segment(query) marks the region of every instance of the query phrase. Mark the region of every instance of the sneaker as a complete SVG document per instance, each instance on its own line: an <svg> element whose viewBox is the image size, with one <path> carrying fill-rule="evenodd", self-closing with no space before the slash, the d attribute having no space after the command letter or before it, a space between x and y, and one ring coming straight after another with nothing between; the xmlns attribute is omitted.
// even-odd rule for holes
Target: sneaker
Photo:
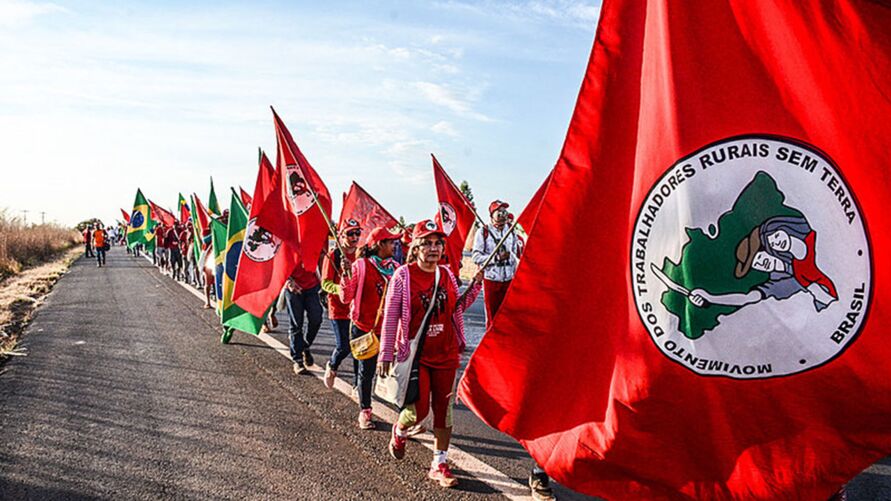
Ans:
<svg viewBox="0 0 891 501"><path fill-rule="evenodd" d="M549 485L549 477L544 473L531 473L528 480L528 483L531 490L532 498L536 501L553 501L557 499Z"/></svg>
<svg viewBox="0 0 891 501"><path fill-rule="evenodd" d="M314 359L310 351L306 350L307 351L304 351L302 355L303 363L304 363L306 367L310 367L314 365Z"/></svg>
<svg viewBox="0 0 891 501"><path fill-rule="evenodd" d="M363 430L367 430L374 429L375 425L372 420L372 409L363 409L359 411L358 420L358 427Z"/></svg>
<svg viewBox="0 0 891 501"><path fill-rule="evenodd" d="M388 449L390 454L394 459L400 460L405 456L406 438L404 437L400 437L396 434L397 424L394 423L391 433Z"/></svg>
<svg viewBox="0 0 891 501"><path fill-rule="evenodd" d="M298 375L306 374L308 371L305 366L302 360L300 361L295 361L293 364L293 371Z"/></svg>
<svg viewBox="0 0 891 501"><path fill-rule="evenodd" d="M458 483L458 479L453 475L448 464L446 463L440 463L431 467L428 473L428 478L437 482L438 482L441 487L448 488L454 487Z"/></svg>
<svg viewBox="0 0 891 501"><path fill-rule="evenodd" d="M331 389L334 387L335 380L337 375L335 370L332 369L330 362L327 362L325 367L324 382L326 388Z"/></svg>
<svg viewBox="0 0 891 501"><path fill-rule="evenodd" d="M413 437L424 433L427 431L426 427L420 424L416 424L408 428L406 432L407 437Z"/></svg>

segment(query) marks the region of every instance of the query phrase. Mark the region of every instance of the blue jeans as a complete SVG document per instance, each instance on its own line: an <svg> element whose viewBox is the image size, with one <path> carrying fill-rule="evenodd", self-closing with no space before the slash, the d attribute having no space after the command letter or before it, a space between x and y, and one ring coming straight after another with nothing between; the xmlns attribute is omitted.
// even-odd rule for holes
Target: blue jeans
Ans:
<svg viewBox="0 0 891 501"><path fill-rule="evenodd" d="M370 409L372 406L372 396L373 384L376 368L377 354L369 359L358 361L359 368L358 373L359 403L361 409ZM351 338L357 338L367 333L352 325Z"/></svg>
<svg viewBox="0 0 891 501"><path fill-rule="evenodd" d="M350 327L351 323L349 319L332 319L331 322L335 339L336 345L329 360L330 367L336 371L343 360L351 356L350 342ZM358 386L358 363L354 358L353 363L353 387Z"/></svg>
<svg viewBox="0 0 891 501"><path fill-rule="evenodd" d="M290 352L293 361L302 360L303 352L308 350L315 338L320 328L322 320L322 307L319 297L319 285L296 294L286 290L286 300L289 319L289 330ZM303 332L304 313L308 319L306 333Z"/></svg>

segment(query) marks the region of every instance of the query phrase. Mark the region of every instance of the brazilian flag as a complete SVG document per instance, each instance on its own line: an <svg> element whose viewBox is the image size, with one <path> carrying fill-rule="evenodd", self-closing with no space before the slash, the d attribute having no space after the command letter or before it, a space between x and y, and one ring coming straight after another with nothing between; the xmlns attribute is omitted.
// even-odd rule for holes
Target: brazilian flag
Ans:
<svg viewBox="0 0 891 501"><path fill-rule="evenodd" d="M146 251L151 252L155 250L156 246L156 232L158 224L154 219L150 219L147 225L147 229L145 233L145 247Z"/></svg>
<svg viewBox="0 0 891 501"><path fill-rule="evenodd" d="M198 213L195 201L194 196L190 196L191 204L190 218L191 220L193 231L193 243L194 263L198 263L200 259L202 248L202 232L198 218ZM200 270L199 273L203 273Z"/></svg>
<svg viewBox="0 0 891 501"><path fill-rule="evenodd" d="M147 246L150 239L154 242L153 235L150 231L153 226L150 216L150 209L147 201L139 188L137 192L130 218L130 222L128 227L126 236L128 246L132 248L136 245L141 243Z"/></svg>
<svg viewBox="0 0 891 501"><path fill-rule="evenodd" d="M214 258L215 293L217 300L217 306L216 310L218 315L222 315L222 291L224 267L225 254L227 239L227 226L218 218L212 217L210 222L211 226L212 249Z"/></svg>
<svg viewBox="0 0 891 501"><path fill-rule="evenodd" d="M214 215L218 216L222 214L219 205L215 191L213 181L211 176L211 185L209 198L208 203L208 210Z"/></svg>
<svg viewBox="0 0 891 501"><path fill-rule="evenodd" d="M230 207L224 262L222 305L222 324L228 331L235 329L256 335L260 333L260 330L266 318L258 318L245 311L232 301L232 297L237 269L248 222L248 214L240 199L233 191Z"/></svg>

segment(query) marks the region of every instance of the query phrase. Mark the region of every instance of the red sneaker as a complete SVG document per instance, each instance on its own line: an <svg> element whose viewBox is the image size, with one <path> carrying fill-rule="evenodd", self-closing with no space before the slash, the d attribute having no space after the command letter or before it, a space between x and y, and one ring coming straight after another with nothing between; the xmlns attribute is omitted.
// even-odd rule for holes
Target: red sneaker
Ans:
<svg viewBox="0 0 891 501"><path fill-rule="evenodd" d="M439 463L438 465L432 466L428 473L428 478L439 483L440 486L446 488L451 488L458 484L458 480L452 473L447 463Z"/></svg>
<svg viewBox="0 0 891 501"><path fill-rule="evenodd" d="M388 449L391 456L399 461L404 457L405 453L406 441L407 441L406 437L400 437L396 434L397 424L394 423L391 433L391 437L389 442Z"/></svg>

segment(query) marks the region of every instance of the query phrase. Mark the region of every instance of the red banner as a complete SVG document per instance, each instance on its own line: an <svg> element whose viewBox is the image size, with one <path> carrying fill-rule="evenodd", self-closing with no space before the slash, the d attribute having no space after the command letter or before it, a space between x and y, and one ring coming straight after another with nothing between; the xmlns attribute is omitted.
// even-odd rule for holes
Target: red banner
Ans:
<svg viewBox="0 0 891 501"><path fill-rule="evenodd" d="M886 337L891 311L880 284L891 283L891 221L888 210L891 121L891 9L886 2L858 1L749 2L740 0L697 2L606 0L603 6L595 43L563 149L541 203L520 266L498 314L474 354L460 384L460 399L486 422L518 439L553 478L572 489L610 499L826 499L848 480L891 451L891 345Z"/></svg>
<svg viewBox="0 0 891 501"><path fill-rule="evenodd" d="M344 221L353 219L363 228L363 238L359 245L365 245L365 240L374 228L381 227L394 230L394 239L402 235L394 228L398 228L398 221L357 183L353 182L348 193L345 197L338 226L338 230L343 227Z"/></svg>
<svg viewBox="0 0 891 501"><path fill-rule="evenodd" d="M124 218L125 223L128 225L129 225L130 221L130 216L124 209L120 209Z"/></svg>
<svg viewBox="0 0 891 501"><path fill-rule="evenodd" d="M246 192L243 187L239 187L240 193L239 191L241 201L245 208L250 209L252 203L252 199L251 195Z"/></svg>
<svg viewBox="0 0 891 501"><path fill-rule="evenodd" d="M173 213L159 206L150 200L149 201L152 211L153 219L157 218L156 220L160 222L166 226L173 226L176 222L176 218Z"/></svg>
<svg viewBox="0 0 891 501"><path fill-rule="evenodd" d="M293 270L299 256L293 245L280 239L257 224L260 213L264 210L264 201L278 190L274 180L275 172L266 155L261 153L259 168L251 207L233 290L233 302L256 317L262 317L281 292L282 288Z"/></svg>
<svg viewBox="0 0 891 501"><path fill-rule="evenodd" d="M326 186L299 149L285 125L273 109L278 148L275 182L277 189L275 193L268 196L263 205L264 209L259 215L258 223L279 238L292 244L300 253L300 261L304 269L313 271L317 268L320 254L327 248L329 229L326 217L330 219L331 209L331 198ZM320 211L319 204L325 212ZM318 197L317 204L314 197Z"/></svg>
<svg viewBox="0 0 891 501"><path fill-rule="evenodd" d="M475 216L471 204L446 173L436 158L432 154L433 170L436 189L439 202L439 209L435 217L435 221L442 229L447 236L446 241L445 257L450 268L457 278L459 274L465 244L475 221Z"/></svg>

